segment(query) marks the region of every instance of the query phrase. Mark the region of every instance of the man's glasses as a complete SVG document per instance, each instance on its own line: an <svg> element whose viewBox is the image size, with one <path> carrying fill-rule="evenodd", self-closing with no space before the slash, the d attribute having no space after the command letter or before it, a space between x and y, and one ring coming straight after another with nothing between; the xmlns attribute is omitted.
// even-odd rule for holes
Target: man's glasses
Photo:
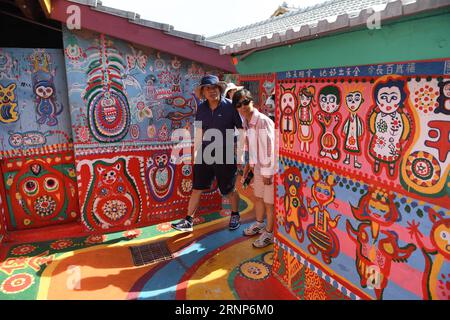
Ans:
<svg viewBox="0 0 450 320"><path fill-rule="evenodd" d="M245 100L238 102L235 106L236 110L237 109L245 105L249 105L249 103L253 100L248 99L245 99Z"/></svg>

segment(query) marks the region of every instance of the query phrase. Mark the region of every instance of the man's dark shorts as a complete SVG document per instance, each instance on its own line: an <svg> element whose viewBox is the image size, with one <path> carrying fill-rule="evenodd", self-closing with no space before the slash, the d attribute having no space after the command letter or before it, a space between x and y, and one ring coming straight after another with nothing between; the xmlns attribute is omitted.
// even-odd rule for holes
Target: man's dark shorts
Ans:
<svg viewBox="0 0 450 320"><path fill-rule="evenodd" d="M200 190L206 190L210 188L213 181L216 176L219 189L222 195L227 195L235 190L235 186L237 174L237 164L208 164L202 163L200 164L194 164L193 189Z"/></svg>

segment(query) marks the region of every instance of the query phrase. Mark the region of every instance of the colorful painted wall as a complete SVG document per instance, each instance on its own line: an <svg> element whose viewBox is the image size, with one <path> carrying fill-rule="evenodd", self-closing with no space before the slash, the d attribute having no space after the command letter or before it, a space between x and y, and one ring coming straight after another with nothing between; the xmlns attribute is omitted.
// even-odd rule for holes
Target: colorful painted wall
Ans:
<svg viewBox="0 0 450 320"><path fill-rule="evenodd" d="M381 20L381 29L374 29L362 28L300 42L293 44L257 51L242 58L238 56L238 62L236 66L238 73L244 75L307 69L384 63L392 61L403 61L433 59L448 57L450 52L450 35L447 31L450 27L450 8L445 8L412 16L391 22Z"/></svg>
<svg viewBox="0 0 450 320"><path fill-rule="evenodd" d="M276 177L276 234L274 274L287 286L303 298L336 299L439 299L448 300L450 296L450 179L449 175L450 81L450 59L433 60L283 72L277 74L277 107L276 124L279 129L279 172ZM309 283L307 296L303 290L305 281Z"/></svg>
<svg viewBox="0 0 450 320"><path fill-rule="evenodd" d="M132 228L141 225L147 225L176 219L185 215L192 185L192 168L190 164L192 140L186 140L182 150L176 150L177 157L171 157L175 143L171 141L171 135L177 129L186 129L193 135L192 126L197 103L191 92L205 73L219 74L213 68L150 49L141 47L89 31L75 32L64 30L64 43L75 153L82 221L88 231ZM205 194L200 212L215 210L222 206L218 191L214 187L209 193Z"/></svg>
<svg viewBox="0 0 450 320"><path fill-rule="evenodd" d="M0 166L1 170L0 193L2 205L2 226L0 231L4 236L7 231L17 231L73 222L79 220L79 213L75 175L70 113L68 100L64 57L61 50L49 49L24 49L0 48Z"/></svg>

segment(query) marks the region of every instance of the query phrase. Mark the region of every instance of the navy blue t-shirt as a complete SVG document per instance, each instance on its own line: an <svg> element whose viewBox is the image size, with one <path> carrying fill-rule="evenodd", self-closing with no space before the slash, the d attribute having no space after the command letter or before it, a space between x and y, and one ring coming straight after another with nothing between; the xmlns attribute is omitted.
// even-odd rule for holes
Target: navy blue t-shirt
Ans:
<svg viewBox="0 0 450 320"><path fill-rule="evenodd" d="M229 148L234 153L234 144L228 145L226 143L226 134L228 129L234 132L234 128L243 129L241 118L237 110L233 106L231 100L224 98L222 98L218 106L215 110L211 110L207 100L199 104L195 118L195 122L201 121L201 128L203 131L203 138L208 129L218 129L222 134L224 139L223 143L223 147ZM214 141L214 137L211 142L202 139L203 150L208 145Z"/></svg>

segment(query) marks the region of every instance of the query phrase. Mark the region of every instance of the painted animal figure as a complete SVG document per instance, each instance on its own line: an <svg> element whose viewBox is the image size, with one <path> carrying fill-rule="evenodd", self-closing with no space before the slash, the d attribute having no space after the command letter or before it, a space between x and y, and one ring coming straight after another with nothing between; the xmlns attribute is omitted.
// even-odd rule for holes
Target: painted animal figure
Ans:
<svg viewBox="0 0 450 320"><path fill-rule="evenodd" d="M292 232L301 244L304 240L304 229L301 220L307 220L308 214L304 204L302 189L303 186L301 173L299 169L295 167L290 167L283 173L284 177L285 197L284 195L285 218L285 229L288 234Z"/></svg>
<svg viewBox="0 0 450 320"><path fill-rule="evenodd" d="M380 172L380 164L384 163L388 165L388 172L391 177L395 175L396 164L403 154L403 148L411 133L411 122L405 110L404 111L408 96L405 82L401 80L395 80L390 78L385 81L381 81L374 86L373 97L376 105L369 117L369 130L372 135L368 148L369 154L374 160L374 169L375 173Z"/></svg>
<svg viewBox="0 0 450 320"><path fill-rule="evenodd" d="M347 232L351 239L356 245L356 265L358 274L360 278L360 285L364 288L368 287L373 288L377 299L381 300L390 275L392 262L406 262L416 248L414 244L409 244L403 247L398 246L399 241L398 236L395 232L382 230L378 236L374 238L371 231L371 225L368 223L361 223L355 230L348 219L346 224Z"/></svg>
<svg viewBox="0 0 450 320"><path fill-rule="evenodd" d="M17 84L13 83L5 87L0 84L0 122L5 123L9 123L17 121L19 117L15 110L17 106L15 93L16 85Z"/></svg>
<svg viewBox="0 0 450 320"><path fill-rule="evenodd" d="M43 80L38 82L34 86L34 91L36 95L36 110L39 117L37 121L41 125L46 123L49 126L56 126L58 123L57 116L62 113L63 109L62 107L58 110L55 93L55 89L54 85L51 81Z"/></svg>
<svg viewBox="0 0 450 320"><path fill-rule="evenodd" d="M423 275L422 282L423 298L427 300L450 300L450 218L445 218L440 215L430 208L429 211L429 217L433 225L430 234L431 246L427 247L422 240L422 235L418 228L420 224L416 223L413 219L412 223L408 223L411 236L415 238L416 242L422 253L425 259L425 269Z"/></svg>
<svg viewBox="0 0 450 320"><path fill-rule="evenodd" d="M173 191L174 186L175 170L174 165L170 161L170 155L167 153L157 153L152 156L149 167L147 170L146 180L149 187L150 193L155 200L159 202L162 202L168 199L171 195Z"/></svg>
<svg viewBox="0 0 450 320"><path fill-rule="evenodd" d="M139 221L141 213L141 206L138 194L136 190L135 184L127 173L125 160L121 159L112 164L99 161L93 164L93 168L94 172L86 200L83 212L84 221L90 230L106 229L118 226L129 226Z"/></svg>
<svg viewBox="0 0 450 320"><path fill-rule="evenodd" d="M332 229L336 228L341 217L339 214L333 219L326 207L334 201L335 197L335 193L332 187L335 185L334 176L330 175L324 181L321 174L317 171L313 175L313 185L311 189L313 197L317 204L316 206L312 207L311 206L312 199L307 198L307 204L309 213L314 216L314 223L307 227L307 235L311 243L308 247L309 252L315 256L320 251L323 259L326 264L330 264L333 258L338 256L340 248L339 241L337 236Z"/></svg>
<svg viewBox="0 0 450 320"><path fill-rule="evenodd" d="M319 103L321 111L316 114L316 118L321 128L320 140L319 141L320 148L319 155L322 157L327 157L335 161L339 160L340 156L339 143L339 138L336 130L341 122L341 116L338 111L340 107L341 99L340 89L335 86L325 86L319 93Z"/></svg>
<svg viewBox="0 0 450 320"><path fill-rule="evenodd" d="M11 189L13 208L18 212L23 211L28 218L22 221L17 221L19 227L34 227L55 221L57 217L68 214L72 212L78 212L77 205L77 190L75 181L55 169L45 161L39 159L37 160L28 160L14 179Z"/></svg>
<svg viewBox="0 0 450 320"><path fill-rule="evenodd" d="M195 102L193 102L193 98L192 98L188 100L185 100L184 105L183 103L182 108L187 107L189 111L188 112L184 112L174 111L168 113L165 117L171 121L172 125L171 124L172 129L176 129L181 127L182 125L182 121L191 117L195 114ZM177 98L181 100L184 100L184 98L180 97Z"/></svg>
<svg viewBox="0 0 450 320"><path fill-rule="evenodd" d="M286 88L281 85L280 110L281 113L280 118L280 128L282 135L283 144L284 148L293 148L295 135L297 131L297 124L296 115L298 103L297 102L297 98L295 92L295 85L291 88Z"/></svg>
<svg viewBox="0 0 450 320"><path fill-rule="evenodd" d="M406 262L412 253L416 248L414 244L409 244L403 247L399 247L399 243L398 235L394 232L387 229L401 218L394 201L393 194L383 189L374 189L370 188L368 193L361 197L357 208L351 205L352 213L357 220L361 222L356 229L352 225L348 219L346 225L347 233L356 245L356 266L360 279L360 283L363 288L369 286L374 289L377 299L382 299L383 292L387 285L390 274L391 266L392 262Z"/></svg>

